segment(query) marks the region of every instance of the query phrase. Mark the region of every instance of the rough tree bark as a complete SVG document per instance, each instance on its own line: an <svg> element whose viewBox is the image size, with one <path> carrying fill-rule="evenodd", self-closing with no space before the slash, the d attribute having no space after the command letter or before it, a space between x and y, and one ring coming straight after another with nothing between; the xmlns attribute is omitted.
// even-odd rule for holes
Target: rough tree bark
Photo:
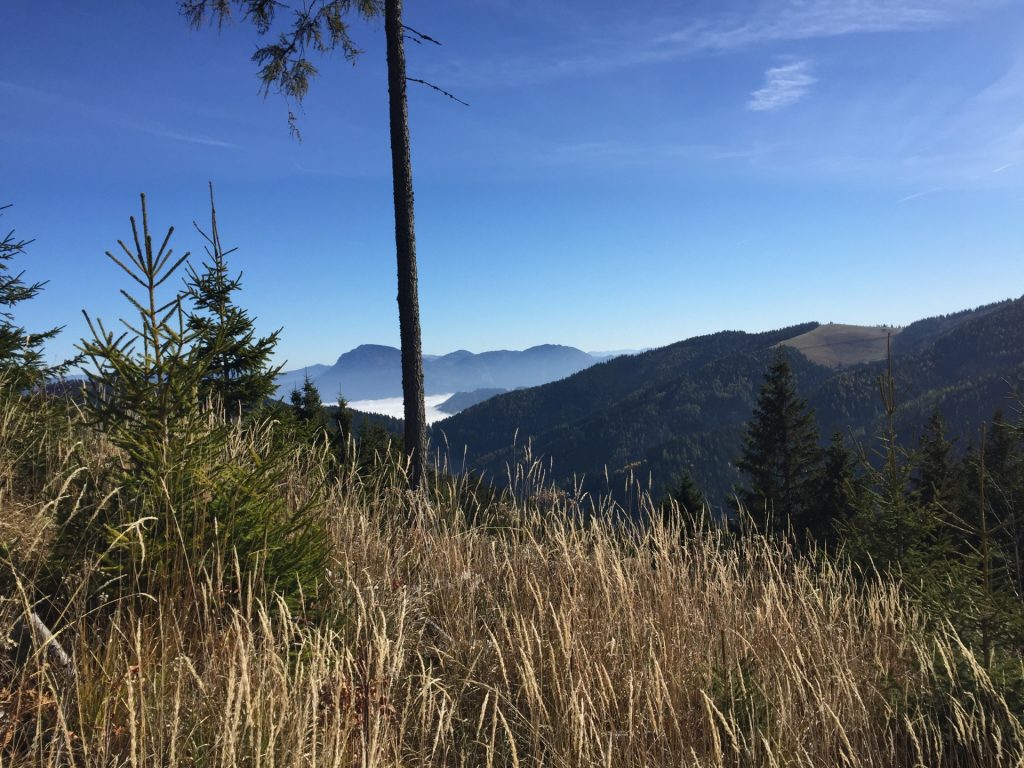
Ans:
<svg viewBox="0 0 1024 768"><path fill-rule="evenodd" d="M419 489L423 481L427 455L427 446L421 337L418 297L418 283L414 223L414 203L406 89L406 73L402 16L402 0L385 0L385 33L386 37L394 200L398 282L398 293L404 410L404 431L405 451L410 463L409 483L413 489Z"/></svg>

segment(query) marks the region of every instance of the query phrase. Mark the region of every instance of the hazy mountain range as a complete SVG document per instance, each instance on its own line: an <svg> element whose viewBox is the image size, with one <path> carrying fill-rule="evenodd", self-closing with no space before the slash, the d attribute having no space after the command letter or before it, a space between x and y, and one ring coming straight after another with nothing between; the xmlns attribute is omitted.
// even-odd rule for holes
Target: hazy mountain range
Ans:
<svg viewBox="0 0 1024 768"><path fill-rule="evenodd" d="M426 394L459 393L472 393L477 390L490 390L490 394L553 382L594 365L608 357L589 354L574 347L546 344L519 351L499 350L475 354L462 349L445 355L424 355L424 382ZM315 365L282 373L278 379L278 397L286 399L294 388L300 387L307 375L318 388L325 403L333 401L339 393L349 401L400 397L402 393L400 350L394 347L368 344L360 346L341 355L333 365Z"/></svg>

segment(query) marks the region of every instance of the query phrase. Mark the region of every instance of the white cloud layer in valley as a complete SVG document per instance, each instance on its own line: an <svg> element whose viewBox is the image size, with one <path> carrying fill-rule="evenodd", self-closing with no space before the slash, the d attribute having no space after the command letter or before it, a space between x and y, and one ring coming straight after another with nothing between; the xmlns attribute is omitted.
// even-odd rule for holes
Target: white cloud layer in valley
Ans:
<svg viewBox="0 0 1024 768"><path fill-rule="evenodd" d="M348 404L350 408L363 412L379 414L400 419L404 417L404 402L402 397L353 401ZM441 410L437 407L453 396L454 392L445 394L427 395L425 399L426 418L428 425L452 415Z"/></svg>

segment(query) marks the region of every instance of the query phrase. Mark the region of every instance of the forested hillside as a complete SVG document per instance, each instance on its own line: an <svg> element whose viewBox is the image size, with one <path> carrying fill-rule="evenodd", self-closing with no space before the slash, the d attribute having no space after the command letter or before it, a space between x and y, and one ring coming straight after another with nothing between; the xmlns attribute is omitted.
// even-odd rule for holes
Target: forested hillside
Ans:
<svg viewBox="0 0 1024 768"><path fill-rule="evenodd" d="M1022 367L1024 363L1024 298L942 317L926 319L911 325L893 340L893 372L896 382L897 400L896 427L905 444L915 442L932 411L938 408L946 420L951 434L969 440L983 421L990 419L996 409L1014 407L1010 397L1022 382ZM855 436L864 437L879 432L882 403L878 395L877 380L885 368L884 361L849 369L827 380L819 390L808 386L804 391L818 413L824 434L836 429L847 430Z"/></svg>
<svg viewBox="0 0 1024 768"><path fill-rule="evenodd" d="M620 492L630 473L650 484L656 495L675 483L687 469L715 506L727 502L739 477L732 463L739 454L742 433L776 344L818 327L812 323L760 334L725 332L694 338L643 354L615 359L550 385L499 396L434 426L435 443L446 440L455 456L466 446L469 467L503 477L506 465L529 440L534 455L553 461L553 476L567 486L582 477L586 490ZM893 356L897 393L896 432L905 445L914 443L933 409L939 408L948 422L950 434L968 436L999 407L1010 407L1007 398L1024 367L1024 300L1015 300L913 323L893 339ZM879 432L883 407L877 379L885 370L885 360L837 370L814 364L795 351L788 352L798 389L817 413L823 443L835 429L863 442Z"/></svg>
<svg viewBox="0 0 1024 768"><path fill-rule="evenodd" d="M642 354L617 358L550 385L498 396L434 426L435 444L446 438L455 455L467 445L469 466L501 477L506 463L518 456L515 449L532 440L534 455L554 458L554 476L567 482L575 475L586 475L588 488L604 491L604 466L609 468L613 490L621 484L617 478L631 466L641 473L679 470L679 457L684 456L702 481L715 476L720 457L730 457L738 448L739 431L750 410L774 344L815 328L813 323L761 334L728 331L691 339ZM804 360L799 366L801 379L823 378L829 371Z"/></svg>

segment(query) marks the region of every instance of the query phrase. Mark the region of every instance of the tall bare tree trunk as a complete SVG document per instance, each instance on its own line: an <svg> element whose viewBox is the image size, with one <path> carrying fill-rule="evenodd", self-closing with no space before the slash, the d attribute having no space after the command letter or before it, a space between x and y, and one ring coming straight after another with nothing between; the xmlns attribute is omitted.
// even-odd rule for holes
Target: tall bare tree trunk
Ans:
<svg viewBox="0 0 1024 768"><path fill-rule="evenodd" d="M415 489L419 488L423 480L427 448L421 337L418 300L418 284L414 224L414 204L406 90L406 73L402 16L402 0L385 0L385 19L392 159L398 282L398 293L404 406L405 450L411 461L410 485Z"/></svg>

